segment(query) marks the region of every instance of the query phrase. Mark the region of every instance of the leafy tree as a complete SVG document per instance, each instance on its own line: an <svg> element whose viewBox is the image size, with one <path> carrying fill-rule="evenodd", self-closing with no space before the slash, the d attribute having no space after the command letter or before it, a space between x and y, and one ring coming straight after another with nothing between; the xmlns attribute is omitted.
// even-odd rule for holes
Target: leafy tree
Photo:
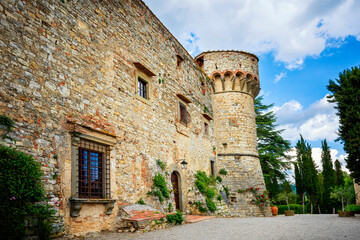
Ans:
<svg viewBox="0 0 360 240"><path fill-rule="evenodd" d="M295 195L293 191L289 192L286 192L282 191L284 192L279 193L277 197L277 200L280 201L285 201L288 207L289 212L290 211L289 200L296 197L295 196Z"/></svg>
<svg viewBox="0 0 360 240"><path fill-rule="evenodd" d="M285 172L288 167L287 157L286 153L290 148L290 142L283 139L280 134L284 130L275 130L276 126L276 115L271 111L267 111L274 105L264 105L262 102L263 98L262 96L255 99L255 104L254 102L256 117L256 123L258 142L258 148L260 159L260 161L267 189L270 191L270 196L274 197L279 190L278 181L285 179Z"/></svg>
<svg viewBox="0 0 360 240"><path fill-rule="evenodd" d="M299 170L302 176L302 180L304 185L304 189L306 193L310 198L311 208L311 213L313 213L313 204L316 200L318 193L318 178L316 169L315 164L312 158L311 153L311 146L305 141L301 135L300 134L300 139L297 143L296 145L297 153L297 159ZM304 204L304 193L303 195L303 206Z"/></svg>
<svg viewBox="0 0 360 240"><path fill-rule="evenodd" d="M335 171L336 185L339 186L343 186L344 184L344 180L343 171L341 169L341 164L338 159L337 161L336 159L335 164Z"/></svg>
<svg viewBox="0 0 360 240"><path fill-rule="evenodd" d="M339 135L339 139L344 145L344 150L349 154L346 160L347 166L356 182L360 182L360 103L360 67L353 67L353 68L344 70L343 72L339 74L339 79L336 79L336 81L330 80L327 89L333 94L328 96L328 101L337 103L336 108L338 111L338 115L340 118Z"/></svg>
<svg viewBox="0 0 360 240"><path fill-rule="evenodd" d="M344 211L344 202L345 200L348 208L349 202L354 201L355 197L355 193L354 188L353 181L348 175L345 179L345 184L342 186L338 186L334 187L332 192L331 193L331 198L339 200L341 200L342 207L342 211Z"/></svg>
<svg viewBox="0 0 360 240"><path fill-rule="evenodd" d="M333 206L332 205L330 198L330 194L332 190L332 188L335 184L335 171L334 171L330 153L330 148L327 143L326 138L325 140L321 142L322 146L322 152L321 157L323 172L322 170L323 180L323 194L322 198L324 207L325 208L325 212L330 213Z"/></svg>

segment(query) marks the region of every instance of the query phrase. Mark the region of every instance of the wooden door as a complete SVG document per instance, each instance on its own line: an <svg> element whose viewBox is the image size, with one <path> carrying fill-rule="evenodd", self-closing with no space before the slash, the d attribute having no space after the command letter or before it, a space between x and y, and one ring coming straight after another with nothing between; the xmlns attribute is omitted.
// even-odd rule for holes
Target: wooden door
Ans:
<svg viewBox="0 0 360 240"><path fill-rule="evenodd" d="M180 191L179 185L179 181L178 174L176 172L172 172L171 176L171 180L173 187L174 194L174 198L176 205L176 209L179 210L180 210L180 202L179 189Z"/></svg>

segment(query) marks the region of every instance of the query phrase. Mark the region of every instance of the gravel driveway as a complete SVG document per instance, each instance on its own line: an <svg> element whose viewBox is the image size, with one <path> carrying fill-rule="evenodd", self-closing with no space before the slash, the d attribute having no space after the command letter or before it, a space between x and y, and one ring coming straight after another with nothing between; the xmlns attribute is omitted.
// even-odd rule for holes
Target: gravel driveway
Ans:
<svg viewBox="0 0 360 240"><path fill-rule="evenodd" d="M323 215L297 215L289 217L282 216L263 218L219 218L207 220L201 222L176 226L172 228L145 233L99 233L86 236L85 239L99 239L103 240L124 239L152 239L156 240L181 239L201 240L212 239L243 239L247 240L258 239L264 240L273 239L295 240L306 239L347 239L360 240L360 216L347 218L341 218L336 215L325 214Z"/></svg>

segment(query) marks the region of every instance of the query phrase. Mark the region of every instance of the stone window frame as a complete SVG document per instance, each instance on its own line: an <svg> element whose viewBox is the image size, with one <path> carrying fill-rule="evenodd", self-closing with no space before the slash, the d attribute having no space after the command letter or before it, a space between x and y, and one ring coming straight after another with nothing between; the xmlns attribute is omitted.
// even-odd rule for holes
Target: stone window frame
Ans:
<svg viewBox="0 0 360 240"><path fill-rule="evenodd" d="M211 133L210 130L210 124L213 119L210 114L206 113L201 114L203 115L203 124L204 122L203 126L204 130L203 133L203 137L208 139L210 140ZM207 135L205 129L205 128L205 124L207 124Z"/></svg>
<svg viewBox="0 0 360 240"><path fill-rule="evenodd" d="M113 148L116 143L116 136L105 134L87 127L72 123L70 123L72 128L71 135L71 197L69 198L70 204L70 213L72 217L78 217L83 204L105 204L105 214L110 215L112 214L112 210L114 207L116 200L111 198L111 174L110 176L111 165L109 166L108 187L109 193L104 196L104 198L86 198L79 196L78 189L78 172L79 174L78 161L79 161L78 157L80 145L80 141L82 140L94 142L108 147L110 155L108 164L111 164L110 157L111 159L111 152Z"/></svg>
<svg viewBox="0 0 360 240"><path fill-rule="evenodd" d="M177 94L178 99L177 102L177 116L178 122L187 127L189 127L191 120L191 116L189 110L189 103L193 102L183 94ZM182 119L181 106L185 108L186 113L184 114L187 114L187 119Z"/></svg>
<svg viewBox="0 0 360 240"><path fill-rule="evenodd" d="M144 73L139 70L138 69L135 73L135 94L136 98L149 105L151 105L152 95L152 86L150 77ZM146 98L145 98L139 94L139 81L142 81L146 83Z"/></svg>
<svg viewBox="0 0 360 240"><path fill-rule="evenodd" d="M139 62L133 62L133 65L136 67L135 72L135 97L145 103L149 105L151 105L152 95L152 83L151 78L156 75L148 68L141 63ZM139 95L139 78L143 81L147 83L146 86L147 99Z"/></svg>

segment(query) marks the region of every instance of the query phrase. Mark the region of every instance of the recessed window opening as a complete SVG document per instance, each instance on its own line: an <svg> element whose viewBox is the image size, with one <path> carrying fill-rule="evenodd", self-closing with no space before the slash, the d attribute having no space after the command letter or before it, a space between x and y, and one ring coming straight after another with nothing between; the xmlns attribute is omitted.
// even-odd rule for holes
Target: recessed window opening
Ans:
<svg viewBox="0 0 360 240"><path fill-rule="evenodd" d="M179 102L180 119L180 123L181 122L185 124L188 124L189 120L188 114L189 115L187 110L185 104L184 104L181 102Z"/></svg>
<svg viewBox="0 0 360 240"><path fill-rule="evenodd" d="M148 83L144 80L142 78L138 77L138 92L139 96L144 97L142 98L148 99L147 86Z"/></svg>
<svg viewBox="0 0 360 240"><path fill-rule="evenodd" d="M209 129L208 131L208 125L205 121L204 123L204 133L207 137L209 135L209 131L208 133Z"/></svg>
<svg viewBox="0 0 360 240"><path fill-rule="evenodd" d="M215 176L215 161L210 161L210 166L211 170L210 168L211 172L211 175Z"/></svg>

